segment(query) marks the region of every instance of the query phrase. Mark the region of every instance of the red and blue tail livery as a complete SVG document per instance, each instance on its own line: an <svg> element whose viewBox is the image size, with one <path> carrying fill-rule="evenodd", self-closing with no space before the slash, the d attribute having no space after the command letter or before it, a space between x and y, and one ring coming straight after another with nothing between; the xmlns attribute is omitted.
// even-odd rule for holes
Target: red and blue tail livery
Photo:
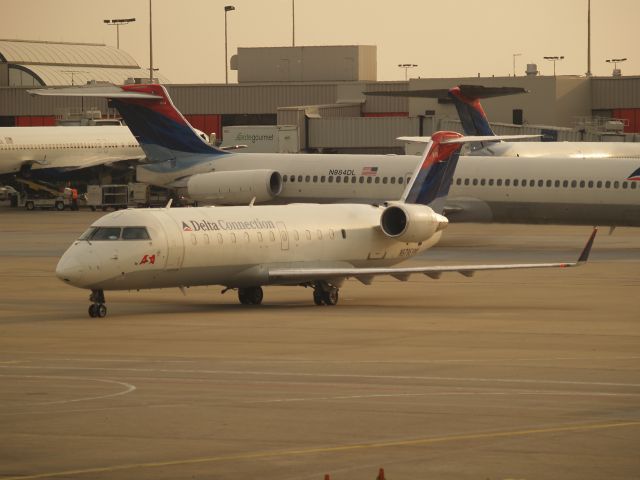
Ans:
<svg viewBox="0 0 640 480"><path fill-rule="evenodd" d="M638 168L630 175L626 179L626 180L631 181L640 181L640 168Z"/></svg>
<svg viewBox="0 0 640 480"><path fill-rule="evenodd" d="M407 203L430 205L437 213L441 213L444 203L440 205L432 205L439 199L444 200L448 193L457 164L461 147L464 142L459 140L465 138L457 132L443 131L434 133L425 151L425 155L421 163L414 173L411 183L402 199Z"/></svg>
<svg viewBox="0 0 640 480"><path fill-rule="evenodd" d="M227 153L206 143L197 133L173 104L165 88L161 85L150 84L148 85L126 85L121 87L124 92L148 94L149 98L128 97L124 95L110 98L110 105L118 109L123 118L151 162L161 162L169 160L175 160L181 157L196 155L221 155Z"/></svg>

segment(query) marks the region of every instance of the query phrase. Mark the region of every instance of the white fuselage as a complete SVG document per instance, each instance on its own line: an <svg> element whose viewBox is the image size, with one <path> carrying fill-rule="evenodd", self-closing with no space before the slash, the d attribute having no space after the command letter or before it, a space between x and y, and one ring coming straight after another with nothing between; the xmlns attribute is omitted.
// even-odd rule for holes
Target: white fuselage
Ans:
<svg viewBox="0 0 640 480"><path fill-rule="evenodd" d="M220 284L230 287L265 285L270 283L267 268L299 266L325 268L352 267L380 267L393 265L434 245L441 236L440 230L420 243L409 243L385 236L379 226L383 208L361 204L335 205L293 204L282 206L206 207L166 209L132 209L110 213L94 223L92 227L145 227L150 238L143 240L77 240L67 250L57 266L56 273L65 282L81 288L115 290Z"/></svg>
<svg viewBox="0 0 640 480"><path fill-rule="evenodd" d="M486 222L545 223L640 226L640 181L629 179L640 166L640 157L625 157L593 158L589 156L535 157L478 156L478 155L460 157L447 202L447 214L452 221ZM248 170L259 168L271 168L281 173L284 180L282 193L273 201L280 203L297 202L378 202L382 199L395 199L399 198L420 157L403 155L332 155L235 153L221 156L183 171L180 175L188 175L213 171ZM166 172L157 176L142 165L138 170L150 184L168 182L175 179L176 172ZM377 168L375 175L366 175L372 168Z"/></svg>
<svg viewBox="0 0 640 480"><path fill-rule="evenodd" d="M25 165L34 170L50 169L59 170L77 169L125 160L139 160L145 158L143 151L127 126L98 126L64 127L53 127L0 127L0 174L18 173Z"/></svg>

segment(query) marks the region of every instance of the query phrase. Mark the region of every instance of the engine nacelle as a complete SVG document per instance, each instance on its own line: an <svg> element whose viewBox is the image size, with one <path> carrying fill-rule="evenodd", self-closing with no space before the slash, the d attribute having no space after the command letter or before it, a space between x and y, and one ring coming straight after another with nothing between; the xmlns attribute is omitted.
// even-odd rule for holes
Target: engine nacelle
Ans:
<svg viewBox="0 0 640 480"><path fill-rule="evenodd" d="M436 213L429 206L414 204L395 203L389 205L382 213L380 220L380 225L383 232L389 237L406 242L422 242L427 240L440 231L447 227L448 221L445 217Z"/></svg>
<svg viewBox="0 0 640 480"><path fill-rule="evenodd" d="M247 204L254 198L257 203L269 201L278 196L282 190L282 177L278 171L266 170L259 170L232 171L212 172L194 175L187 181L187 194L191 200L204 203L223 204Z"/></svg>

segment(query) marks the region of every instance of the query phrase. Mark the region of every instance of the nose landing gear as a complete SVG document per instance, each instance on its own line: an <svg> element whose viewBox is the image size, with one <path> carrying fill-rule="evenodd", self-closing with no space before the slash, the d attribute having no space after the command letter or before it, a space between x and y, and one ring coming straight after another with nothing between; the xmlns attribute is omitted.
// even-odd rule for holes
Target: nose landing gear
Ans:
<svg viewBox="0 0 640 480"><path fill-rule="evenodd" d="M105 303L106 302L103 290L92 290L89 299L92 303L89 308L88 311L90 317L95 318L97 317L101 318L105 317L107 313L107 309Z"/></svg>

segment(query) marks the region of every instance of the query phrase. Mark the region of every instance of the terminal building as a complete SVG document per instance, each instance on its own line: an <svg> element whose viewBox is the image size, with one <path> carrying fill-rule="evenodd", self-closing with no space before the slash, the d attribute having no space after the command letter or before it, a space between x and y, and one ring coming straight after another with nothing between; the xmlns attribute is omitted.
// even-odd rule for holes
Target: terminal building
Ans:
<svg viewBox="0 0 640 480"><path fill-rule="evenodd" d="M450 87L462 84L526 88L530 93L486 100L482 102L496 133L542 133L548 141L640 141L640 77L540 76L532 64L522 76L423 79L388 82L377 81L376 47L368 45L255 48L240 48L229 64L238 72L238 84L175 85L157 73L153 75L166 86L176 105L196 128L214 135L217 141L227 145L240 143L236 139L271 138L271 143L253 147L267 151L310 151L366 153L402 153L404 147L396 138L400 136L428 135L439 129L461 130L454 107L445 99L380 96L365 96L366 92L403 92ZM148 76L126 52L101 45L0 41L0 126L53 124L68 111L93 110L112 116L106 101L98 99L32 97L26 92L28 88L107 81L117 84L148 81ZM273 142L281 132L289 141ZM266 131L272 135L254 134Z"/></svg>

